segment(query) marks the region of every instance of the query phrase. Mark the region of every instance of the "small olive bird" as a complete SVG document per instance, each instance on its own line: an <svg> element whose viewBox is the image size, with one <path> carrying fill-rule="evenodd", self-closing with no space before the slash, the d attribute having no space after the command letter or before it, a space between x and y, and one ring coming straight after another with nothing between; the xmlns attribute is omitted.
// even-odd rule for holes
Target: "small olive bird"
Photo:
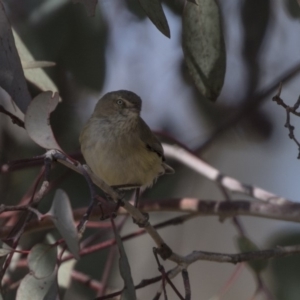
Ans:
<svg viewBox="0 0 300 300"><path fill-rule="evenodd" d="M174 169L165 163L164 151L160 142L140 116L142 101L140 97L131 91L122 90L107 93L99 100L92 115L83 128L79 139L81 146L81 150L87 164L95 174L101 178L105 183L113 187L121 189L136 189L135 206L137 206L140 188L150 187L160 175L174 173Z"/></svg>

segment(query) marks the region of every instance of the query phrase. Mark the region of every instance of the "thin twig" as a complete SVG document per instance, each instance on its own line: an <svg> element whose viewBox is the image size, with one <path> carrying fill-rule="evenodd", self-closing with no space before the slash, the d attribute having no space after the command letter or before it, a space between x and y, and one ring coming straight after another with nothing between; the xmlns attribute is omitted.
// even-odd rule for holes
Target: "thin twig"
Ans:
<svg viewBox="0 0 300 300"><path fill-rule="evenodd" d="M218 298L222 299L225 295L231 286L237 281L238 277L243 269L245 268L245 264L243 263L239 263L241 264L238 264L229 278L221 288L219 292L217 297L215 298L220 299Z"/></svg>
<svg viewBox="0 0 300 300"><path fill-rule="evenodd" d="M0 106L0 112L5 114L9 116L11 118L12 122L13 123L23 128L25 128L25 125L23 121L19 118L5 109L1 104Z"/></svg>
<svg viewBox="0 0 300 300"><path fill-rule="evenodd" d="M105 295L107 287L107 283L110 275L112 271L112 264L113 266L115 256L117 252L115 247L112 247L109 252L108 257L106 260L106 263L103 271L101 280L102 286L101 290L100 288L97 294L98 297L104 295ZM120 232L125 224L128 218L128 216L124 216L120 222L116 225L117 231Z"/></svg>
<svg viewBox="0 0 300 300"><path fill-rule="evenodd" d="M245 229L244 229L240 220L237 216L234 216L232 219L233 223L237 230L240 235L245 236ZM221 192L224 196L226 201L231 202L232 200L229 193L222 185L218 184L218 186Z"/></svg>
<svg viewBox="0 0 300 300"><path fill-rule="evenodd" d="M102 283L98 281L83 273L76 270L72 270L71 276L73 280L74 280L96 291L96 292L102 289L103 287Z"/></svg>
<svg viewBox="0 0 300 300"><path fill-rule="evenodd" d="M300 103L300 97L299 95L298 99L292 107L287 105L282 99L280 96L281 96L282 87L282 83L280 83L277 94L271 99L276 102L279 105L283 107L286 111L286 121L284 127L288 128L289 134L289 138L293 140L296 144L298 148L298 154L297 158L300 159L300 143L296 137L294 133L295 128L291 123L291 114L293 114L299 117L300 116L300 112L297 112L298 107L299 109Z"/></svg>
<svg viewBox="0 0 300 300"><path fill-rule="evenodd" d="M203 260L208 261L212 261L222 263L231 263L236 264L242 262L246 262L256 260L264 260L274 258L284 257L289 256L295 254L300 254L300 245L296 245L294 246L289 246L279 247L279 246L274 249L261 250L257 251L246 252L235 254L215 253L203 251L195 251L188 255L182 258L182 260L177 263L183 263L189 265L197 261Z"/></svg>
<svg viewBox="0 0 300 300"><path fill-rule="evenodd" d="M264 250L234 254L216 253L200 251L195 251L188 255L182 258L182 262L178 262L185 265L185 267L180 267L178 266L170 271L167 272L169 278L173 278L184 269L197 261L202 260L212 261L216 262L225 263L231 263L235 264L248 261L257 260L263 260L267 259L283 257L295 254L300 254L300 245L296 246L278 247L274 249ZM149 280L144 280L139 284L135 286L135 290L141 288L159 281L163 278L159 276ZM99 297L95 300L100 300L109 299L117 296L121 294L122 290L105 296Z"/></svg>
<svg viewBox="0 0 300 300"><path fill-rule="evenodd" d="M245 99L244 103L240 109L234 114L226 120L217 128L214 131L210 136L197 150L198 153L203 153L208 147L214 143L216 139L220 137L223 134L229 129L243 119L248 115L255 111L264 101L268 100L268 98L278 85L279 82L287 82L294 78L300 71L300 63L299 63L273 81L268 87L261 91L256 93L256 94L251 96L251 99Z"/></svg>
<svg viewBox="0 0 300 300"><path fill-rule="evenodd" d="M182 272L183 281L185 290L185 300L190 300L191 298L191 289L190 282L187 270L185 269L183 269Z"/></svg>
<svg viewBox="0 0 300 300"><path fill-rule="evenodd" d="M163 266L160 262L157 254L158 254L157 248L153 248L153 250L154 256L158 265L158 270L161 272L163 281L162 283L162 287L164 292L165 299L167 300L167 296L165 288L165 281L169 284L175 293L179 298L179 299L184 300L183 296L182 296L178 290L172 282L168 276L167 272L165 272L165 270Z"/></svg>

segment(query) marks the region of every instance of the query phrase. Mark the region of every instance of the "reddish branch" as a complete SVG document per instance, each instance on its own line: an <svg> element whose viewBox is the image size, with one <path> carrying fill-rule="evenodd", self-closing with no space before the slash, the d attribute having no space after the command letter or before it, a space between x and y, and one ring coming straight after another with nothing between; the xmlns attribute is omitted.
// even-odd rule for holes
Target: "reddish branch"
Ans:
<svg viewBox="0 0 300 300"><path fill-rule="evenodd" d="M172 211L189 213L165 221L154 226L156 229L168 226L181 224L193 218L201 216L217 216L223 220L235 216L251 216L281 220L295 222L300 222L300 203L286 203L279 206L274 204L255 201L243 200L226 201L204 200L193 198L172 198L168 199L154 199L141 201L140 206L141 210L145 212L161 211ZM44 219L40 222L37 220L33 220L28 223L25 230L27 232L45 230L54 226L50 219ZM86 210L86 208L77 208L79 209L74 209L73 214L75 220L79 221ZM98 220L102 213L99 207L96 207L91 214L91 220ZM20 209L16 206L2 206L3 211L16 210L23 210L27 208L22 206ZM145 230L141 229L130 235L132 237L145 233ZM1 228L0 233L0 238L6 235L8 228ZM110 227L105 223L100 223L96 227L103 228ZM125 213L124 209L120 209L118 213ZM95 223L91 223L91 227L95 227Z"/></svg>

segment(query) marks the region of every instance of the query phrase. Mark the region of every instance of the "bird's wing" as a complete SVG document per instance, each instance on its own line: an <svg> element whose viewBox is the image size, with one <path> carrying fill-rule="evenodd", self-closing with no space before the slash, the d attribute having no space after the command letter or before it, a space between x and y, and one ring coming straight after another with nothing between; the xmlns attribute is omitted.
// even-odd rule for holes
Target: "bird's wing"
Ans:
<svg viewBox="0 0 300 300"><path fill-rule="evenodd" d="M162 165L165 171L165 174L172 174L174 173L174 169L165 163L163 162L165 161L164 152L163 148L159 140L153 133L146 123L140 117L141 123L140 121L139 132L139 137L140 139L145 145L148 150L156 153L162 160Z"/></svg>
<svg viewBox="0 0 300 300"><path fill-rule="evenodd" d="M156 153L157 153L157 155L161 157L163 161L165 160L163 147L158 139L153 133L146 123L144 121L142 118L140 118L141 122L140 121L139 132L139 136L142 141L145 145L147 149Z"/></svg>

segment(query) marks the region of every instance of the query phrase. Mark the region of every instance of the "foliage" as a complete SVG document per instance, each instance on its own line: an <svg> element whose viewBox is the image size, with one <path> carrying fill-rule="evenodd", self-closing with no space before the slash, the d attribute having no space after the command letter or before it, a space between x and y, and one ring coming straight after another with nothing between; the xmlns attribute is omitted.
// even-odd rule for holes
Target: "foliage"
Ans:
<svg viewBox="0 0 300 300"><path fill-rule="evenodd" d="M280 82L276 79L265 91L255 93L260 72L258 58L266 34L270 16L270 0L258 5L251 0L244 1L241 15L245 30L243 56L247 62L249 73L249 96L237 111L231 107L220 106L208 116L217 124L221 118L225 120L204 144L193 150L168 133L158 132L161 138L169 144L164 144L165 156L178 166L182 164L209 179L221 191L222 201L183 197L170 198L175 183L184 179L179 175L156 184L151 191L164 190L168 198L143 199L139 210L133 206L120 191L108 186L81 163L82 157L74 145L78 135L70 130L78 120L73 120L68 106L78 90L101 91L106 74L105 54L108 32L114 30L105 23L105 9L97 7L96 0L82 0L64 1L46 0L41 2L29 1L37 13L32 17L40 20L39 26L23 26L18 23L21 18L9 3L0 3L1 36L0 63L0 86L2 95L17 107L15 112L0 105L0 112L21 128L32 141L12 148L22 148L17 157L8 145L12 134L8 136L2 152L3 189L8 198L21 199L13 201L0 201L0 216L3 227L0 232L2 244L0 249L1 267L1 298L6 299L73 299L77 289L69 287L79 282L85 287L82 298L138 300L138 290L159 282L157 293L148 297L155 299L173 297L180 299L195 299L188 268L192 264L201 260L238 264L246 262L253 272L255 288L253 299L260 293L267 299L274 299L261 274L268 268L267 259L300 253L299 245L262 250L248 236L240 219L240 215L245 215L299 222L300 208L299 204L258 187L250 186L224 174L200 158L202 152L214 142L216 138L242 120L248 119L256 124L250 128L263 131L270 125L268 117L257 111L258 107ZM187 2L165 1L175 14L181 14L182 26L182 77L197 97L197 105L208 112L216 100L220 98L226 74L226 58L224 30L221 8L216 0L196 0ZM239 253L195 251L183 255L171 246L170 238L159 233L158 229L183 223L204 215L217 215L221 221L230 217L239 235L238 240ZM155 246L153 260L157 265L157 274L147 279L147 270L137 285L134 270L134 262L123 242L144 234ZM138 0L131 10L142 15L141 8L153 24L165 38L173 38L172 27L165 13L167 6L159 0ZM274 100L286 110L289 136L300 146L294 135L294 127L290 123L290 114L298 115L299 100L292 108L281 99L281 87ZM160 211L177 211L183 214L162 221L154 225L143 212ZM119 257L119 276L123 283L115 289L109 280L117 257ZM32 34L40 37L40 44L30 52L26 45L33 42L25 35L26 30L32 30ZM38 166L38 172L19 177L10 174ZM300 69L298 65L280 78L289 80L298 73ZM216 298L221 299L235 280L229 280ZM299 15L291 8L296 6L295 1L287 1L287 8L295 19ZM255 14L263 8L254 27L248 12ZM135 231L125 234L120 233L129 222ZM13 192L13 184L7 184L12 178L18 178L18 189ZM183 275L182 287L172 281L179 274ZM145 256L149 251L142 243L138 253ZM233 198L232 192L237 192L246 198L239 200ZM160 258L168 261L168 270L160 262ZM47 60L34 60L42 54L47 56ZM51 1L54 8L50 12L46 9ZM87 14L83 16L81 3L85 6ZM121 47L126 41L125 37L117 46ZM6 162L11 154L15 161ZM29 8L23 6L23 13Z"/></svg>

